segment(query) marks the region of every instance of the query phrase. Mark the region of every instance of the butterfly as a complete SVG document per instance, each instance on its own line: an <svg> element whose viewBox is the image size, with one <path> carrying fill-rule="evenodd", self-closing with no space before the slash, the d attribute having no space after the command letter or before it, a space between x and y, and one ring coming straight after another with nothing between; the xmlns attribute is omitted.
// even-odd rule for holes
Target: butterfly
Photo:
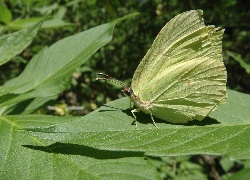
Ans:
<svg viewBox="0 0 250 180"><path fill-rule="evenodd" d="M158 128L154 120L153 116L170 122L179 123L184 123L194 119L199 120L203 120L211 111L215 110L218 106L226 101L226 81L227 75L225 66L222 57L222 38L224 30L211 25L206 27L202 16L203 10L192 10L180 14L171 19L161 30L158 34L152 45L138 66L133 76L131 87L126 86L121 82L103 73L98 74L103 77L97 80L107 80L115 82L125 87L122 91L129 96L137 108L131 111L136 120L135 112L141 111L147 114L150 114L153 124Z"/></svg>

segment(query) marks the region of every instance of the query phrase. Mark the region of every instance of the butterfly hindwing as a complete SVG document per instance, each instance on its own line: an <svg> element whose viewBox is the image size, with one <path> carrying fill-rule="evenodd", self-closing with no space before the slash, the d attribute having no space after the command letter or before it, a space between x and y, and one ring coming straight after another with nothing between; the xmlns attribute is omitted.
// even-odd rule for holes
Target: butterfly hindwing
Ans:
<svg viewBox="0 0 250 180"><path fill-rule="evenodd" d="M222 57L222 37L224 30L220 30L212 26L205 26L201 10L192 10L176 16L165 25L156 38L151 47L141 62L136 70L132 80L132 88L136 96L138 96L141 102L149 104L149 109L154 116L173 122L185 122L192 119L196 119L201 120L217 106L226 99L226 72Z"/></svg>

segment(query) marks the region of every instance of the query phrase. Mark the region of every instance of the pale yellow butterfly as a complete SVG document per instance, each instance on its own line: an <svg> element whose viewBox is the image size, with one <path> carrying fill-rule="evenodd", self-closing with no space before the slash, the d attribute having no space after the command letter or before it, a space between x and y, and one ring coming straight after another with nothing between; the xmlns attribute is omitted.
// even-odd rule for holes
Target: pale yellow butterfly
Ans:
<svg viewBox="0 0 250 180"><path fill-rule="evenodd" d="M157 117L166 121L178 123L183 122L187 122L194 119L198 120L202 120L213 110L226 100L226 71L222 57L222 38L224 30L210 26L205 26L202 16L203 12L200 10L192 10L180 14L176 16L167 23L158 34L151 47L138 66L134 74L131 87L126 86L122 83L104 74L100 73L104 78L97 78L116 82L125 87L123 92L130 96L131 100L135 102L137 109L131 111L136 119L134 112L141 110L145 113L150 114L154 125L157 127L154 121L153 116Z"/></svg>

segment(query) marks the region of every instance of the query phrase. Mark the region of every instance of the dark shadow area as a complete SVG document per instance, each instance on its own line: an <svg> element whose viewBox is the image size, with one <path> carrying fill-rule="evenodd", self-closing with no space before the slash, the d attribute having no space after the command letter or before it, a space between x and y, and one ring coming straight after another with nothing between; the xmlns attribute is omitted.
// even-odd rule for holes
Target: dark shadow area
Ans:
<svg viewBox="0 0 250 180"><path fill-rule="evenodd" d="M74 155L79 155L93 158L98 159L115 159L127 157L143 157L145 153L141 152L123 151L122 151L100 150L92 147L87 146L74 144L59 143L55 143L49 146L39 146L27 145L23 145L23 147L29 148L35 150L43 151L45 152L57 154Z"/></svg>
<svg viewBox="0 0 250 180"><path fill-rule="evenodd" d="M137 119L136 119L138 123L145 124L151 124L153 123L151 118L150 114L146 114L141 111L139 112L135 112L135 115ZM121 111L125 113L129 116L133 118L134 118L134 117L131 111L133 109L129 109ZM166 123L164 124L168 123L167 121L154 117L155 123Z"/></svg>
<svg viewBox="0 0 250 180"><path fill-rule="evenodd" d="M186 123L177 123L169 122L165 120L160 119L156 117L154 117L155 122L156 124L160 123L167 124L177 125L190 126L203 126L216 124L220 124L219 122L214 119L211 118L207 116L207 117L200 121L198 120L193 120ZM143 124L152 124L152 120L149 114L146 114L141 111L139 112L135 112L135 114L137 118L137 122ZM99 110L99 112L112 111L116 111L118 110L124 113L133 118L134 118L132 113L131 110L135 109L133 108L129 108L125 110L110 106L106 105L104 105L105 107L112 108L112 109L103 110ZM135 121L134 122L133 120L132 125L135 125Z"/></svg>
<svg viewBox="0 0 250 180"><path fill-rule="evenodd" d="M203 126L216 124L220 124L219 122L214 119L210 118L211 117L206 117L206 118L200 121L198 120L193 120L186 123L177 123L169 122L165 120L160 119L156 117L154 117L155 123L157 124L159 123L176 125L191 126ZM135 113L138 122L144 124L152 124L152 120L149 114L146 114L140 111ZM133 118L134 118L132 114L130 109L126 109L128 110L123 110L121 111L125 113L129 116ZM133 125L135 122L134 120Z"/></svg>
<svg viewBox="0 0 250 180"><path fill-rule="evenodd" d="M207 117L202 120L201 121L197 120L190 121L187 123L183 125L190 126L195 126L193 125L198 126L203 126L210 125L219 124L221 123L216 120L212 118L208 117Z"/></svg>

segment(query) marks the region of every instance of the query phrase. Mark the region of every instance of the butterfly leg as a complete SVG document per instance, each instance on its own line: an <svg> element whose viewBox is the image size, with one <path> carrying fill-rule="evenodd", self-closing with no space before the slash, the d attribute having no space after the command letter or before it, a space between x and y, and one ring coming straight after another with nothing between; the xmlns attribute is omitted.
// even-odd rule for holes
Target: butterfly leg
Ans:
<svg viewBox="0 0 250 180"><path fill-rule="evenodd" d="M150 115L154 126L159 130L159 129L154 120L152 113L150 111Z"/></svg>
<svg viewBox="0 0 250 180"><path fill-rule="evenodd" d="M134 112L138 112L137 109L133 109L131 112L132 113L134 117L134 120L136 127L137 130L137 122L136 117L134 113Z"/></svg>
<svg viewBox="0 0 250 180"><path fill-rule="evenodd" d="M138 122L136 117L134 113L135 112L139 112L139 110L135 109L134 109L130 112L133 114L136 127L137 130L137 122ZM153 123L154 126L159 130L159 129L154 120L152 113L150 112L151 119Z"/></svg>

